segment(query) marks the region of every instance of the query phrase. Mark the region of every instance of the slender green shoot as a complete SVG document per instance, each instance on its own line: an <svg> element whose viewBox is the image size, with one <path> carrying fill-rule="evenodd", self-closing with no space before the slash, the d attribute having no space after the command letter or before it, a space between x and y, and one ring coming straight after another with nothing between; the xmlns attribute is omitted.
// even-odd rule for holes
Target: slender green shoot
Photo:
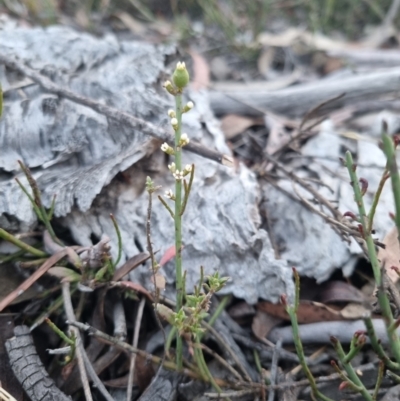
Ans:
<svg viewBox="0 0 400 401"><path fill-rule="evenodd" d="M47 253L46 253L31 246L20 240L5 230L1 228L0 229L0 238L15 245L26 252L38 257L42 258L43 257L48 257Z"/></svg>
<svg viewBox="0 0 400 401"><path fill-rule="evenodd" d="M376 210L382 191L387 180L390 176L386 166L383 173L381 178L376 192L375 192L371 208L368 214L368 232L371 233L373 229L373 222Z"/></svg>
<svg viewBox="0 0 400 401"><path fill-rule="evenodd" d="M381 361L379 364L377 380L376 379L376 383L372 397L373 400L376 401L378 398L379 389L380 389L382 382L384 374L385 368L385 364Z"/></svg>
<svg viewBox="0 0 400 401"><path fill-rule="evenodd" d="M400 233L400 176L397 165L395 148L393 140L387 133L387 128L384 126L382 138L383 144L383 149L385 154L387 158L387 167L389 171L392 185L395 207L395 221L398 232Z"/></svg>
<svg viewBox="0 0 400 401"><path fill-rule="evenodd" d="M350 363L346 362L346 355L343 349L339 340L335 337L331 337L331 342L333 343L336 353L343 368L346 372L348 376L348 381L356 386L353 388L360 392L366 401L373 401L372 395L370 393L366 388Z"/></svg>
<svg viewBox="0 0 400 401"><path fill-rule="evenodd" d="M295 294L294 305L290 305L288 304L286 296L282 296L281 299L290 318L293 333L293 337L297 355L298 355L300 364L310 384L312 395L315 399L326 401L334 401L321 393L318 388L314 377L312 373L307 364L306 358L304 352L303 346L300 338L297 317L297 311L299 306L300 288L300 279L297 270L293 268L293 270L295 281Z"/></svg>
<svg viewBox="0 0 400 401"><path fill-rule="evenodd" d="M380 262L379 262L373 238L369 229L369 223L368 218L364 204L363 197L365 190L363 192L360 186L360 181L365 188L367 184L365 180L359 179L356 173L356 166L353 160L351 153L347 150L345 160L345 164L348 170L355 197L355 200L358 207L361 225L361 230L366 243L369 257L378 291L377 297L384 318L386 322L386 326L391 349L397 362L400 363L400 344L396 330L393 327L394 320L388 297L385 292L383 286ZM392 165L394 164L388 159L388 166L391 176L394 172ZM400 178L399 180L399 191L400 189ZM394 147L386 146L391 149ZM386 142L384 138L384 147ZM399 198L399 207L400 205L400 196Z"/></svg>
<svg viewBox="0 0 400 401"><path fill-rule="evenodd" d="M25 175L32 190L33 198L29 193L17 179L17 181L20 186L31 202L35 212L39 220L42 221L54 242L58 243L58 244L64 246L61 242L57 237L50 222L49 216L50 218L54 212L48 213L46 210L42 202L41 198L41 194L36 182L32 175L30 170L20 160L18 162L22 170ZM53 203L55 200L53 197ZM54 206L52 205L52 206L54 210Z"/></svg>

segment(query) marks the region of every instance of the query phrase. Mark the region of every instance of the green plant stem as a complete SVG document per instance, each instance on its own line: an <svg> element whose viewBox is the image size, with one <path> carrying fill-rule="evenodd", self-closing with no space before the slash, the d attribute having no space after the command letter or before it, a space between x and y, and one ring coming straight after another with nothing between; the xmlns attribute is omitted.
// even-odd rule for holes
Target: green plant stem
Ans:
<svg viewBox="0 0 400 401"><path fill-rule="evenodd" d="M110 217L112 221L117 235L118 245L118 251L117 258L113 264L113 268L115 269L118 265L121 259L122 253L122 242L121 233L117 222L113 214L110 214Z"/></svg>
<svg viewBox="0 0 400 401"><path fill-rule="evenodd" d="M195 349L196 357L196 361L202 375L205 374L204 381L209 381L218 393L220 394L222 391L218 384L215 381L206 364L202 350L200 341L197 337L196 340Z"/></svg>
<svg viewBox="0 0 400 401"><path fill-rule="evenodd" d="M388 297L385 293L382 284L382 279L380 267L380 263L378 259L374 241L371 234L368 230L368 220L358 179L356 172L356 166L353 161L352 154L348 151L346 153L346 164L351 180L356 201L358 208L365 239L367 246L368 254L372 268L376 284L378 288L378 299L382 314L385 319L388 336L391 349L396 360L396 362L400 363L400 344L396 330L393 324L394 321ZM400 217L400 176L398 185L393 183L393 186L399 189L398 197L399 207L399 219ZM391 174L392 175L391 163L388 157L388 167Z"/></svg>
<svg viewBox="0 0 400 401"><path fill-rule="evenodd" d="M57 238L50 222L49 216L53 214L47 213L41 199L41 194L36 182L36 181L33 177L29 168L24 165L20 160L18 162L25 175L32 190L33 194L33 203L31 197L29 197L36 212L37 216L44 224L46 228L54 242L58 244L63 246L62 242ZM35 204L40 211L38 214ZM24 190L25 193L28 194L28 192ZM19 182L20 186L23 185Z"/></svg>
<svg viewBox="0 0 400 401"><path fill-rule="evenodd" d="M195 167L194 163L193 165L192 163L192 170L190 173L189 184L186 184L186 181L184 181L184 190L185 188L184 194L184 198L182 207L181 212L181 216L184 214L190 193L194 177Z"/></svg>
<svg viewBox="0 0 400 401"><path fill-rule="evenodd" d="M315 379L307 364L305 356L304 351L300 337L298 327L297 315L297 311L299 303L300 285L300 280L297 271L293 269L295 280L295 301L294 306L286 305L286 310L290 318L293 334L293 338L296 350L299 360L301 366L310 384L311 390L314 397L323 401L334 401L321 393L317 387Z"/></svg>
<svg viewBox="0 0 400 401"><path fill-rule="evenodd" d="M400 376L397 375L389 370L387 370L386 373L389 378L399 384L400 384Z"/></svg>
<svg viewBox="0 0 400 401"><path fill-rule="evenodd" d="M13 244L20 248L22 250L24 250L29 253L35 256L40 257L44 257L49 256L44 252L39 250L25 243L3 229L0 228L0 238Z"/></svg>
<svg viewBox="0 0 400 401"><path fill-rule="evenodd" d="M173 211L172 210L163 198L162 196L158 195L158 198L160 201L164 206L170 214L173 219L175 219L175 216Z"/></svg>
<svg viewBox="0 0 400 401"><path fill-rule="evenodd" d="M360 379L354 369L350 363L346 363L346 356L342 347L339 340L335 338L331 338L331 342L332 341L339 359L348 376L348 377L352 384L354 384L359 391L361 393L365 400L369 401L373 401L373 398Z"/></svg>
<svg viewBox="0 0 400 401"><path fill-rule="evenodd" d="M377 399L379 390L381 386L385 369L385 366L383 362L381 361L379 364L378 375L373 395L372 396L373 400L376 401Z"/></svg>
<svg viewBox="0 0 400 401"><path fill-rule="evenodd" d="M368 231L367 216L360 187L358 178L356 172L356 166L353 161L352 154L348 150L346 153L346 166L348 170L351 180L351 184L353 188L356 203L359 211L360 219L363 228L365 240L367 245L368 253L372 267L377 287L381 285L381 276L380 265L377 256L373 239L371 235Z"/></svg>
<svg viewBox="0 0 400 401"><path fill-rule="evenodd" d="M56 334L67 344L74 347L75 345L75 339L70 338L62 331L48 318L46 318L45 321Z"/></svg>
<svg viewBox="0 0 400 401"><path fill-rule="evenodd" d="M378 356L380 360L384 362L385 366L389 369L393 370L398 371L400 370L400 364L392 361L386 353L383 348L379 340L376 335L375 330L371 319L372 318L368 317L364 319L364 323L366 327L368 336L370 340L372 347Z"/></svg>
<svg viewBox="0 0 400 401"><path fill-rule="evenodd" d="M396 226L400 236L400 176L397 165L396 159L396 155L394 146L393 141L391 137L384 132L382 136L383 145L383 149L385 154L387 158L387 167L390 173L392 185L395 207L396 212L395 215L395 220Z"/></svg>
<svg viewBox="0 0 400 401"><path fill-rule="evenodd" d="M8 255L1 255L0 258L0 264L3 264L10 261L13 261L22 256L26 253L25 252L24 250L20 250L16 252Z"/></svg>
<svg viewBox="0 0 400 401"><path fill-rule="evenodd" d="M220 315L225 309L226 306L231 299L231 297L232 296L228 295L224 297L223 297L215 311L209 320L208 323L210 326L213 326L215 322Z"/></svg>
<svg viewBox="0 0 400 401"><path fill-rule="evenodd" d="M373 221L378 203L383 189L386 182L389 177L387 167L386 167L383 173L376 192L375 193L372 204L371 208L368 214L368 231L370 234L373 228Z"/></svg>
<svg viewBox="0 0 400 401"><path fill-rule="evenodd" d="M183 289L182 266L182 217L181 213L182 207L182 180L175 180L175 212L174 216L175 228L175 244L176 254L175 258L176 274L176 312L179 312L183 305ZM182 171L182 152L180 144L182 125L182 96L180 92L175 96L176 110L175 110L178 123L175 133L175 160L176 170ZM183 366L183 342L178 331L177 335L176 354L176 363L179 371Z"/></svg>

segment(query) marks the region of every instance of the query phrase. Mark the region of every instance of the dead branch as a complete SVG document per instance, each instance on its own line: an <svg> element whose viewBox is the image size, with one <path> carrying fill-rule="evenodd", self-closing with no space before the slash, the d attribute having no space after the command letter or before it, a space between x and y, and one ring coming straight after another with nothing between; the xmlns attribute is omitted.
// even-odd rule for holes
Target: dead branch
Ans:
<svg viewBox="0 0 400 401"><path fill-rule="evenodd" d="M248 90L244 84L238 91L210 92L210 100L212 108L218 115L232 113L259 116L261 110L297 117L302 116L309 110L324 102L328 99L334 98L345 92L345 95L320 110L321 113L340 108L347 105L353 105L357 102L375 98L379 96L394 93L400 90L400 68L393 68L383 72L368 73L347 78L334 79L327 81L320 80L314 83L305 84L269 92L256 90Z"/></svg>

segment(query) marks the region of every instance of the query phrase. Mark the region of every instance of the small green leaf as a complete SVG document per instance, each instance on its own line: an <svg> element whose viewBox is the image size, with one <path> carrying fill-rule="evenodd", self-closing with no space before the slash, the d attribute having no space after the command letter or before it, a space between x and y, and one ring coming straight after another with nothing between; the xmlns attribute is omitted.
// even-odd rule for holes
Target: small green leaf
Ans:
<svg viewBox="0 0 400 401"><path fill-rule="evenodd" d="M50 268L47 272L53 276L57 277L69 282L77 282L81 280L82 276L78 273L71 269L59 266L55 266L57 267Z"/></svg>

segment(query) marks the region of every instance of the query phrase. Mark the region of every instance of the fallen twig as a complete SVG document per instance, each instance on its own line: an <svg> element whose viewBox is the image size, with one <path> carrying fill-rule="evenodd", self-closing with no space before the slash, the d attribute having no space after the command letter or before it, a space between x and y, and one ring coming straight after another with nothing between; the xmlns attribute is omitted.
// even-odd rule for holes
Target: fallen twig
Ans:
<svg viewBox="0 0 400 401"><path fill-rule="evenodd" d="M78 94L68 89L62 87L56 84L49 79L33 69L27 66L15 57L0 54L0 63L30 78L44 89L49 92L68 99L74 102L90 108L101 114L113 119L123 124L142 131L145 134L158 139L161 141L173 142L173 136L166 130L153 124L112 107L108 106L97 101ZM207 148L200 144L191 141L185 148L190 151L199 155L227 166L233 166L233 162L231 157Z"/></svg>
<svg viewBox="0 0 400 401"><path fill-rule="evenodd" d="M145 299L146 298L142 297L137 312L135 323L134 334L132 344L133 347L137 348L139 338L139 334L140 330L144 307L145 305ZM134 353L131 355L130 364L127 392L127 401L131 401L132 397L132 392L134 375L135 371L136 355L138 355Z"/></svg>

